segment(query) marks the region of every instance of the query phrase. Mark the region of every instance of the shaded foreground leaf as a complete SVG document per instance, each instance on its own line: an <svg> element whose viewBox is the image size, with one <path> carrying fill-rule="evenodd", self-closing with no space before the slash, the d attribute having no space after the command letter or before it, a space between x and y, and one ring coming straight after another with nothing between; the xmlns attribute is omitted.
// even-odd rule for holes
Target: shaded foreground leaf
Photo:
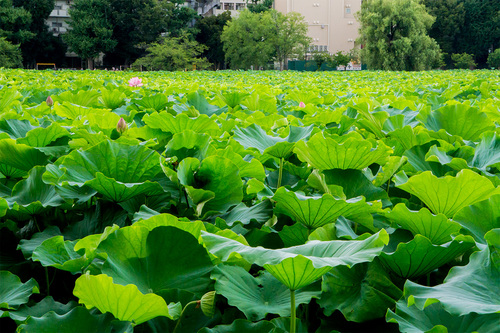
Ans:
<svg viewBox="0 0 500 333"><path fill-rule="evenodd" d="M22 283L19 277L15 275L8 271L0 271L0 308L8 309L12 309L16 308L20 305L24 304L28 302L30 296L34 293L39 293L38 283L33 279L28 280L26 283Z"/></svg>

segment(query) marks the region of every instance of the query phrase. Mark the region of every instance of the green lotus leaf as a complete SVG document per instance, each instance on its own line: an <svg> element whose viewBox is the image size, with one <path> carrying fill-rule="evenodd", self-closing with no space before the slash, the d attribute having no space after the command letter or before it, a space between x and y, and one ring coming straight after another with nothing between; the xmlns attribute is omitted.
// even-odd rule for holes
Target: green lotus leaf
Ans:
<svg viewBox="0 0 500 333"><path fill-rule="evenodd" d="M240 155L234 151L230 146L223 150L218 150L213 153L215 155L224 157L230 160L237 166L239 170L239 174L241 178L250 177L262 181L266 178L266 175L263 164L257 159L253 157L249 162Z"/></svg>
<svg viewBox="0 0 500 333"><path fill-rule="evenodd" d="M399 170L407 161L407 157L391 156L386 164L382 166L378 173L376 175L375 179L373 180L373 184L378 187L390 180L395 173L399 171Z"/></svg>
<svg viewBox="0 0 500 333"><path fill-rule="evenodd" d="M39 246L46 240L55 236L61 235L61 232L59 228L55 226L47 227L43 232L38 232L33 235L30 240L24 239L20 240L19 244L17 249L22 251L23 254L26 259L30 259L32 255L34 250Z"/></svg>
<svg viewBox="0 0 500 333"><path fill-rule="evenodd" d="M215 281L215 289L217 293L222 295L228 299L229 305L235 306L242 311L249 320L256 321L264 318L268 313L277 314L283 317L290 317L290 290L281 283L269 273L265 271L262 274L255 278L241 267L220 265L212 272L212 277ZM312 290L308 291L304 290L298 290L295 295L295 301L297 305L309 303L312 297L318 297L321 292Z"/></svg>
<svg viewBox="0 0 500 333"><path fill-rule="evenodd" d="M428 130L420 126L413 128L408 125L401 128L396 129L393 131L388 133L388 137L392 139L394 143L395 147L394 154L398 156L402 155L406 151L410 149L415 146L423 145L432 140L428 133Z"/></svg>
<svg viewBox="0 0 500 333"><path fill-rule="evenodd" d="M100 234L94 234L83 238L76 243L73 249L77 252L84 248L86 257L90 258L94 258L96 254L96 251L100 243L106 239L110 235L120 228L118 225L115 225L106 227L104 231Z"/></svg>
<svg viewBox="0 0 500 333"><path fill-rule="evenodd" d="M500 228L500 195L493 195L488 199L463 208L454 215L453 220L459 223L463 227L470 231L476 241L485 244L486 242L484 235L491 230L496 228Z"/></svg>
<svg viewBox="0 0 500 333"><path fill-rule="evenodd" d="M457 148L450 144L443 142L441 148L435 145L430 148L426 156L426 161L437 162L443 165L447 165L454 170L460 171L460 170L469 168L467 161L473 158L474 152L474 148L469 146L461 146Z"/></svg>
<svg viewBox="0 0 500 333"><path fill-rule="evenodd" d="M124 201L140 194L146 193L150 195L162 193L163 189L158 183L148 181L162 172L159 160L161 156L156 152L142 146L131 146L108 141L104 141L85 151L73 151L69 154L57 160L54 165L49 167L43 177L46 182L61 186L66 185L82 187L86 185L94 189L112 201Z"/></svg>
<svg viewBox="0 0 500 333"><path fill-rule="evenodd" d="M173 319L173 317L168 306L163 298L153 293L143 293L138 290L137 286L130 284L125 286L113 283L113 278L104 274L95 276L87 274L84 274L75 281L74 295L79 298L79 303L84 304L87 309L95 307L103 313L110 312L116 318L122 321L128 321L140 324L158 316L164 316Z"/></svg>
<svg viewBox="0 0 500 333"><path fill-rule="evenodd" d="M279 233L279 236L283 242L284 246L287 247L302 245L306 243L310 234L311 230L307 228L307 227L300 223L295 223L291 226L285 225ZM324 226L334 225L333 223ZM321 229L318 228L314 230Z"/></svg>
<svg viewBox="0 0 500 333"><path fill-rule="evenodd" d="M61 270L69 271L74 274L81 273L83 270L92 260L77 253L74 249L75 246L78 241L64 241L63 236L55 236L44 241L32 252L32 261L39 261L44 266L51 266Z"/></svg>
<svg viewBox="0 0 500 333"><path fill-rule="evenodd" d="M475 149L474 157L471 163L472 166L484 171L488 170L487 167L492 166L500 166L500 137L498 137L496 132L488 132L481 135L481 140Z"/></svg>
<svg viewBox="0 0 500 333"><path fill-rule="evenodd" d="M120 116L112 112L105 110L100 111L102 112L98 112L87 114L80 119L94 129L98 129L102 130L110 136L113 134L112 130L117 128L117 124L121 118ZM118 141L122 141L125 137L121 135Z"/></svg>
<svg viewBox="0 0 500 333"><path fill-rule="evenodd" d="M493 314L481 315L474 313L461 316L453 315L444 310L440 303L435 303L428 306L422 310L418 309L415 305L408 306L405 300L401 300L397 304L395 313L388 309L386 318L388 322L398 323L400 332L409 333L434 332L436 333L470 332L495 332L498 327L498 322L500 319L500 314Z"/></svg>
<svg viewBox="0 0 500 333"><path fill-rule="evenodd" d="M24 138L28 132L36 128L36 126L31 125L30 121L26 120L12 119L2 119L0 122L0 133L4 133L8 135L9 138L14 139Z"/></svg>
<svg viewBox="0 0 500 333"><path fill-rule="evenodd" d="M376 234L362 241L333 241L327 242L311 241L304 245L276 250L246 246L236 241L202 231L202 238L209 251L223 261L227 260L232 253L236 252L249 262L262 266L290 289L295 290L306 286L337 265L344 265L351 266L357 263L370 261L380 253L383 247L388 241L388 234L384 229Z"/></svg>
<svg viewBox="0 0 500 333"><path fill-rule="evenodd" d="M232 138L238 142L246 148L255 148L259 150L261 154L266 153L278 158L287 158L292 152L295 143L301 140L307 140L311 134L314 126L304 127L298 127L290 126L289 131L289 135L285 138L278 137L267 135L268 134L257 125L253 124L246 128L240 128L236 127L234 130L234 134Z"/></svg>
<svg viewBox="0 0 500 333"><path fill-rule="evenodd" d="M17 144L15 140L9 139L0 140L0 163L23 171L27 171L31 170L35 166L40 165L45 165L48 159L47 156L36 149L24 144ZM2 170L1 173L6 174Z"/></svg>
<svg viewBox="0 0 500 333"><path fill-rule="evenodd" d="M391 308L402 297L402 292L391 280L389 275L377 261L369 263L362 263L349 268L342 266L335 267L323 276L322 287L323 293L318 303L324 310L325 315L330 317L335 310L341 311L345 318L350 321L359 322L380 318L384 316L387 308Z"/></svg>
<svg viewBox="0 0 500 333"><path fill-rule="evenodd" d="M17 139L17 143L25 144L32 147L45 147L60 138L67 136L69 137L70 133L65 129L56 123L52 123L52 124L45 128L41 127L36 128L29 131L24 138Z"/></svg>
<svg viewBox="0 0 500 333"><path fill-rule="evenodd" d="M159 113L155 112L149 115L145 115L142 120L146 124L153 129L159 129L164 132L174 134L181 133L185 130L191 130L197 133L206 133L212 136L219 135L220 129L215 121L205 115L201 115L195 118L190 118L185 114L181 114L174 116L166 112L161 112Z"/></svg>
<svg viewBox="0 0 500 333"><path fill-rule="evenodd" d="M145 96L139 99L133 99L131 102L136 104L144 109L152 109L157 111L161 111L165 110L169 103L166 95L165 94L157 93L158 94L147 96Z"/></svg>
<svg viewBox="0 0 500 333"><path fill-rule="evenodd" d="M307 163L315 168L320 170L339 169L363 169L374 163L381 165L386 164L392 152L393 151L380 140L376 147L369 141L354 137L350 137L344 141L340 142L331 137L324 137L322 133L317 133L309 139L307 143L300 141L295 145L294 151L300 160Z"/></svg>
<svg viewBox="0 0 500 333"><path fill-rule="evenodd" d="M67 91L63 92L58 95L53 96L53 100L56 102L68 102L76 105L88 107L93 107L98 105L97 102L99 94L96 90L80 90L78 91Z"/></svg>
<svg viewBox="0 0 500 333"><path fill-rule="evenodd" d="M398 173L395 177L395 182L396 186L417 197L423 201L431 210L435 214L441 213L448 217L451 217L462 208L486 199L495 194L500 193L500 188L495 188L490 180L468 169L464 169L458 173L456 177L447 176L440 178L434 176L431 172L427 171L408 179L404 174Z"/></svg>
<svg viewBox="0 0 500 333"><path fill-rule="evenodd" d="M58 117L66 118L71 120L75 120L89 114L94 113L102 113L102 109L91 108L89 107L81 106L67 102L60 103L54 103L53 109Z"/></svg>
<svg viewBox="0 0 500 333"><path fill-rule="evenodd" d="M430 113L424 124L427 128L436 132L442 129L446 130L446 132L452 135L457 135L466 140L476 141L482 133L495 129L494 123L488 118L487 114L483 112L478 108L462 104L456 104L454 105L446 105Z"/></svg>
<svg viewBox="0 0 500 333"><path fill-rule="evenodd" d="M198 331L198 333L232 333L236 332L241 333L262 333L266 332L271 333L286 333L287 331L277 327L272 322L266 321L260 321L255 323L242 319L236 319L229 325L218 325L212 328L205 327Z"/></svg>
<svg viewBox="0 0 500 333"><path fill-rule="evenodd" d="M403 169L414 172L423 171L431 171L435 175L439 177L446 175L449 172L454 170L450 167L442 164L438 162L428 161L427 162L426 157L430 149L434 142L429 142L428 144L415 146L408 150L404 152L403 156L408 157L408 162Z"/></svg>
<svg viewBox="0 0 500 333"><path fill-rule="evenodd" d="M182 222L175 216L168 214L160 214L134 223L134 226L143 226L147 228L151 231L157 227L164 226L172 226L187 232L191 234L198 239L201 234L201 230L206 231L205 225L200 221Z"/></svg>
<svg viewBox="0 0 500 333"><path fill-rule="evenodd" d="M8 208L8 204L6 200L2 198L0 198L0 217L3 217L6 213Z"/></svg>
<svg viewBox="0 0 500 333"><path fill-rule="evenodd" d="M24 321L30 317L35 317L39 318L47 313L52 311L59 315L62 315L67 313L77 306L77 303L73 301L68 302L67 304L63 304L55 301L52 297L48 296L39 302L29 307L25 305L21 305L18 309L14 311L9 311L5 314L17 322L19 324Z"/></svg>
<svg viewBox="0 0 500 333"><path fill-rule="evenodd" d="M196 205L198 205L197 212L199 217L208 212L225 212L232 206L239 204L243 198L243 183L239 175L239 170L236 165L226 158L218 156L209 156L203 160L198 170L199 160L192 158L186 158L179 164L178 173L179 180L185 187L189 196Z"/></svg>
<svg viewBox="0 0 500 333"><path fill-rule="evenodd" d="M34 293L39 293L38 283L33 278L24 283L22 283L19 277L15 275L8 271L0 271L0 308L7 309L14 309L23 304L27 303L30 296Z"/></svg>
<svg viewBox="0 0 500 333"><path fill-rule="evenodd" d="M211 283L209 273L214 268L206 250L191 233L169 226L163 226L157 227L150 231L144 226L132 226L119 229L100 243L97 251L107 253L107 259L102 268L102 272L112 277L115 282L122 285L135 284L142 293L152 292L159 292L163 290L175 288L189 291L193 293L203 295L208 289Z"/></svg>
<svg viewBox="0 0 500 333"><path fill-rule="evenodd" d="M409 279L419 277L426 274L458 257L475 246L475 243L472 237L468 236L459 235L452 241L442 245L433 245L430 240L423 236L417 234L411 242L398 244L397 249L393 252L384 252L379 256L385 266L398 276Z"/></svg>
<svg viewBox="0 0 500 333"><path fill-rule="evenodd" d="M3 110L7 110L13 105L17 103L15 102L19 103L18 100L22 99L23 95L16 90L14 89L7 89L0 99L0 110L5 111Z"/></svg>
<svg viewBox="0 0 500 333"><path fill-rule="evenodd" d="M409 306L414 304L421 310L434 303L440 302L445 310L451 314L460 316L472 313L483 314L500 313L500 285L498 282L500 279L500 263L498 259L500 232L499 228L486 233L485 238L490 246L472 254L469 263L465 266L457 266L452 268L444 281L444 283L433 287L427 287L419 285L408 280L405 284L404 294Z"/></svg>
<svg viewBox="0 0 500 333"><path fill-rule="evenodd" d="M49 312L40 317L29 317L27 321L18 327L18 332L27 333L54 333L52 332L65 333L81 332L90 333L112 332L121 333L128 333L132 331L132 327L131 323L118 321L110 314L91 314L85 307L78 306L66 313L62 314L52 311Z"/></svg>
<svg viewBox="0 0 500 333"><path fill-rule="evenodd" d="M356 170L350 169L346 170L338 169L333 169L331 170L325 170L322 172L325 177L325 182L330 190L339 192L338 188L342 188L342 193L349 199L355 198L359 196L364 196L368 202L383 199L388 199L387 192L383 189L374 185L361 170Z"/></svg>
<svg viewBox="0 0 500 333"><path fill-rule="evenodd" d="M54 186L45 184L42 180L42 175L45 171L45 166L36 166L29 172L29 176L27 179L19 181L12 190L11 197L7 197L7 201L10 209L18 211L23 214L36 215L50 207L57 207L64 203L64 200L58 195Z"/></svg>
<svg viewBox="0 0 500 333"><path fill-rule="evenodd" d="M261 111L269 114L276 113L277 109L277 101L276 97L265 92L254 91L246 99L242 101L242 105L247 107L249 111Z"/></svg>
<svg viewBox="0 0 500 333"><path fill-rule="evenodd" d="M100 103L101 103L107 108L113 110L118 108L126 103L125 99L126 95L121 91L117 89L112 90L108 89L102 89L101 91L101 95L98 99Z"/></svg>
<svg viewBox="0 0 500 333"><path fill-rule="evenodd" d="M413 235L419 234L429 239L431 243L439 245L451 241L451 235L459 232L461 228L460 224L450 220L443 214L433 215L427 208L423 208L418 211L411 211L403 203L399 203L389 212L385 214L388 219L405 229L411 231Z"/></svg>
<svg viewBox="0 0 500 333"><path fill-rule="evenodd" d="M294 221L299 222L311 229L317 228L329 223L334 223L337 219L341 215L360 223L369 227L373 227L373 218L371 214L371 206L367 204L363 197L359 197L347 200L337 199L329 194L324 194L320 197L310 197L294 192L289 191L282 187L277 190L272 199L277 202L275 212L284 214L290 216Z"/></svg>
<svg viewBox="0 0 500 333"><path fill-rule="evenodd" d="M187 157L194 157L200 160L204 159L207 153L208 147L209 149L210 136L206 134L199 134L191 130L186 130L182 132L174 134L172 138L167 145L165 153L167 157L171 157L176 156L179 162L180 161Z"/></svg>
<svg viewBox="0 0 500 333"><path fill-rule="evenodd" d="M239 105L241 104L241 103L249 94L245 92L237 91L222 91L224 92L219 92L218 95L223 102L227 104L230 108L234 108Z"/></svg>
<svg viewBox="0 0 500 333"><path fill-rule="evenodd" d="M216 114L218 115L227 111L227 107L222 108L216 105L209 104L202 91L198 92L192 92L187 95L187 106L193 107L201 114L205 114L209 116ZM175 105L174 108L175 111Z"/></svg>
<svg viewBox="0 0 500 333"><path fill-rule="evenodd" d="M269 220L273 215L273 203L269 200L265 200L253 206L248 207L243 203L241 203L236 206L227 213L219 217L225 220L226 224L231 227L234 223L239 222L243 224L247 225L254 221L260 224L262 224Z"/></svg>

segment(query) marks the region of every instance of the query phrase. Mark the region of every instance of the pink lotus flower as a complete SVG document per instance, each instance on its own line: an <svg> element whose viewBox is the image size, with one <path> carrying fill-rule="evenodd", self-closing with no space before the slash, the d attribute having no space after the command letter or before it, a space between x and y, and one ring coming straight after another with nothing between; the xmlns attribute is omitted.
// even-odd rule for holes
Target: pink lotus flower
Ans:
<svg viewBox="0 0 500 333"><path fill-rule="evenodd" d="M129 85L129 86L134 87L139 87L143 86L142 79L137 77L133 77L128 81Z"/></svg>
<svg viewBox="0 0 500 333"><path fill-rule="evenodd" d="M117 126L116 128L118 133L122 134L123 133L128 129L127 124L123 118L120 118L120 119L117 124Z"/></svg>
<svg viewBox="0 0 500 333"><path fill-rule="evenodd" d="M49 95L46 100L46 104L50 107L54 105L54 101L53 100Z"/></svg>
<svg viewBox="0 0 500 333"><path fill-rule="evenodd" d="M303 102L300 102L299 105L300 108L305 108L306 106L307 105Z"/></svg>

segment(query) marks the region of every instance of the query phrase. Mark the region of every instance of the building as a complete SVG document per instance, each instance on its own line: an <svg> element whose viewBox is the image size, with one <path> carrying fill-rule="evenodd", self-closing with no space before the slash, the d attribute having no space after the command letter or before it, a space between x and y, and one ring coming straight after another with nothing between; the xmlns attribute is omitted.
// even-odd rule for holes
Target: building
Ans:
<svg viewBox="0 0 500 333"><path fill-rule="evenodd" d="M348 52L355 47L359 47L355 43L360 25L356 19L354 14L361 9L361 4L362 0L275 0L275 9L285 14L293 11L302 14L309 26L309 35L312 39L312 51L327 51L334 54L338 51L343 51Z"/></svg>

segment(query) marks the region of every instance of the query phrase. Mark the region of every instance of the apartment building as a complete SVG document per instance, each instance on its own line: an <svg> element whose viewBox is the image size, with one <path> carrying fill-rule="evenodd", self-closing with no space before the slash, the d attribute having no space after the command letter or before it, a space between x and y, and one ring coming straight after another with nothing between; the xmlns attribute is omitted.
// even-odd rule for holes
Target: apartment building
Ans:
<svg viewBox="0 0 500 333"><path fill-rule="evenodd" d="M355 47L360 47L354 44L361 24L355 19L354 14L361 9L362 0L275 0L275 9L285 14L293 11L302 14L309 26L309 36L313 39L312 45L313 51L327 51L334 54L338 51L344 51L348 52Z"/></svg>

